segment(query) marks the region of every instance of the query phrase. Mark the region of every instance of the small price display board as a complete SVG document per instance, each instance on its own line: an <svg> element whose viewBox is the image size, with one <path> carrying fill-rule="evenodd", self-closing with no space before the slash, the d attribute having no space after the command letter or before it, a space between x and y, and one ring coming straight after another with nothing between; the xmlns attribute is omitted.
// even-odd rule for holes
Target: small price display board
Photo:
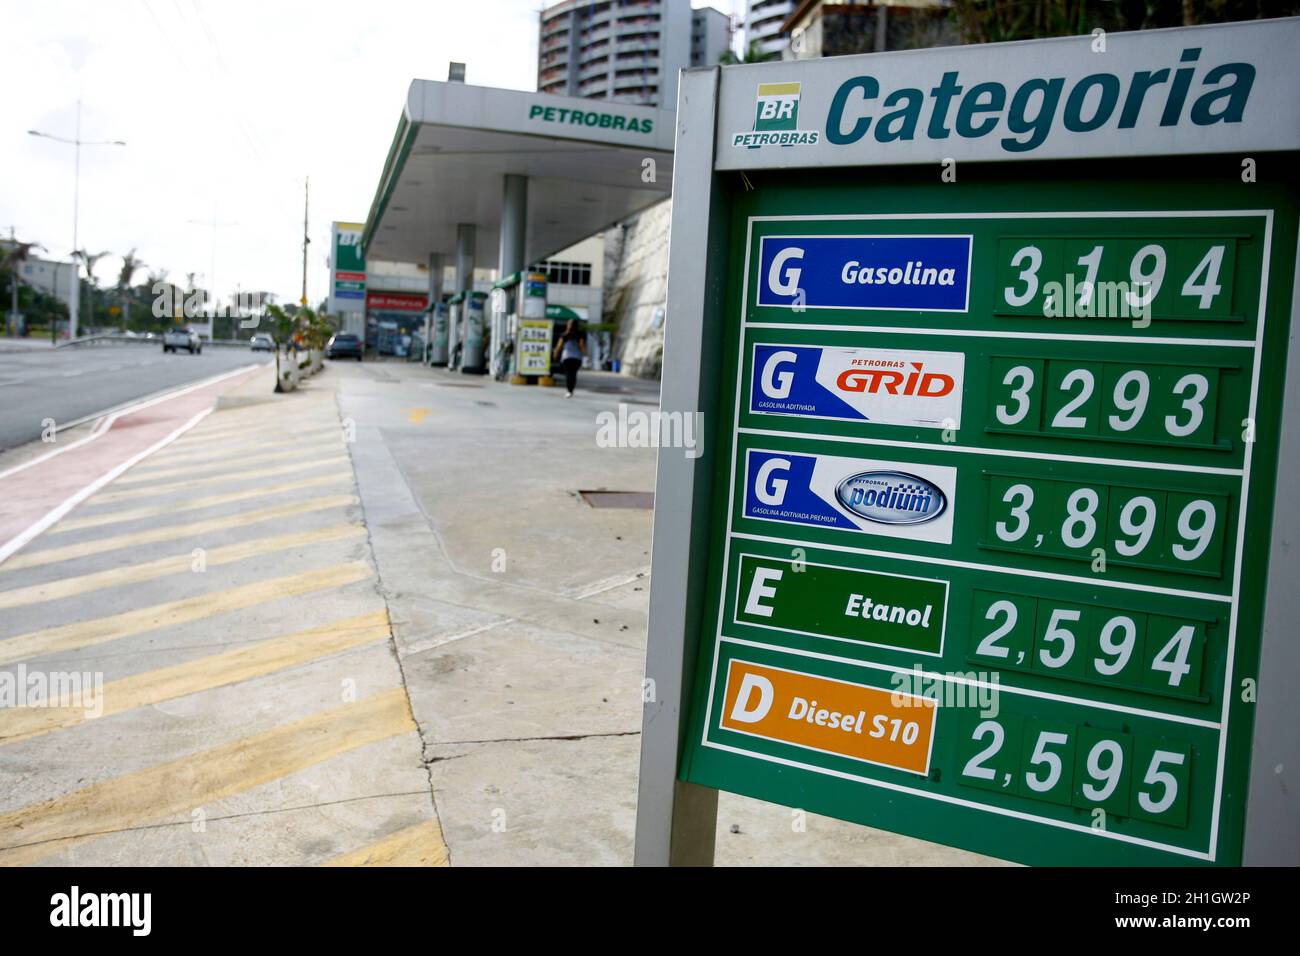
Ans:
<svg viewBox="0 0 1300 956"><path fill-rule="evenodd" d="M551 351L553 324L549 319L519 318L517 344L518 350L518 375L549 375L551 368Z"/></svg>
<svg viewBox="0 0 1300 956"><path fill-rule="evenodd" d="M690 554L700 607L688 630L677 778L1021 862L1044 864L1241 864L1268 607L1295 606L1295 593L1269 593L1276 502L1290 476L1279 472L1287 391L1296 255L1297 207L1294 183L1243 178L1239 158L1180 158L1178 152L1228 152L1189 127L1161 158L974 164L947 180L939 145L928 168L824 158L826 141L848 137L837 90L888 72L871 62L768 67L722 78L715 167L751 168L735 190L713 189L715 297L704 322L717 321L716 356L716 422ZM743 86L758 76L794 89L800 130L831 103L817 148L731 145ZM993 85L1015 58L962 49L942 68ZM1176 43L1219 65L1233 49L1236 27L1190 32Z"/></svg>

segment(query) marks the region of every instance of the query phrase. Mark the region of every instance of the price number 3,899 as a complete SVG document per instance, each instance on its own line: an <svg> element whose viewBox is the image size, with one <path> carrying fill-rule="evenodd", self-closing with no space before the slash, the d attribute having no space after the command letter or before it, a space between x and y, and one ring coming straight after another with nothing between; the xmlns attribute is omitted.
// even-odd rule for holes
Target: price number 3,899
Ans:
<svg viewBox="0 0 1300 956"><path fill-rule="evenodd" d="M991 475L986 547L1092 560L1096 548L1104 549L1108 561L1169 571L1216 575L1220 574L1227 516L1227 496L1100 485L1082 485L1066 481Z"/></svg>

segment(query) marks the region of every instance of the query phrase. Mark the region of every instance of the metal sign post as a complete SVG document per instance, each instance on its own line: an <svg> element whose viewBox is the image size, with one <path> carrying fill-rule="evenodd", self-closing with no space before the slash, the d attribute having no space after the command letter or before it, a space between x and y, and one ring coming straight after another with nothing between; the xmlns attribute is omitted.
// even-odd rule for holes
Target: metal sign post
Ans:
<svg viewBox="0 0 1300 956"><path fill-rule="evenodd" d="M719 789L1023 863L1107 865L1296 863L1300 858L1296 533L1300 524L1284 482L1300 468L1300 361L1289 347L1297 281L1297 157L1300 123L1290 51L1300 46L1300 19L771 64L685 73L679 101L662 411L704 414L705 454L659 453L636 860L640 864L711 863Z"/></svg>

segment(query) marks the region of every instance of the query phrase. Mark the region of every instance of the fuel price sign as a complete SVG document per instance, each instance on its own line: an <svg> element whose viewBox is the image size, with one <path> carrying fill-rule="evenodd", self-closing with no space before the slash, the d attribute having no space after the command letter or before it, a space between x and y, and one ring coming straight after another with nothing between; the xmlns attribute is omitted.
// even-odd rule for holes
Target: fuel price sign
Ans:
<svg viewBox="0 0 1300 956"><path fill-rule="evenodd" d="M701 349L717 349L715 441L687 555L700 607L681 644L686 666L676 774L684 783L735 792L1021 862L1065 864L1240 864L1268 621L1284 620L1294 598L1268 590L1288 387L1298 205L1293 185L1244 180L1236 163L1177 156L1196 135L1190 130L1161 159L973 165L948 181L942 166L856 168L886 160L860 152L800 168L799 146L764 147L738 189L713 188L710 267L717 278L716 339L701 331ZM789 73L805 110L882 67L881 57L724 72L714 164L735 163L728 106L752 77ZM1191 32L1180 43L1207 58L1237 62L1236 27ZM994 84L1009 58L966 48L945 53ZM1061 70L1083 62L1061 41Z"/></svg>

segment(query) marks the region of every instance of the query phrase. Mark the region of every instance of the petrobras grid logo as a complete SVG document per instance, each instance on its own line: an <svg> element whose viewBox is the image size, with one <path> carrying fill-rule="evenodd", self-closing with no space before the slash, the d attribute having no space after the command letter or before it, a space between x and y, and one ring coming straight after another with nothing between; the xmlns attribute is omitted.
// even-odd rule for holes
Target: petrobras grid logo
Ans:
<svg viewBox="0 0 1300 956"><path fill-rule="evenodd" d="M744 514L746 518L865 533L879 536L945 544L952 543L956 471L955 467L753 449L746 452Z"/></svg>
<svg viewBox="0 0 1300 956"><path fill-rule="evenodd" d="M892 425L960 429L964 374L964 354L932 351L754 344L751 370L749 411L754 414L786 415Z"/></svg>
<svg viewBox="0 0 1300 956"><path fill-rule="evenodd" d="M736 133L733 139L733 148L742 146L753 149L769 145L787 146L814 145L820 140L820 133L815 130L798 130L798 116L800 96L800 82L794 82L759 84L757 91L756 106L753 132Z"/></svg>

